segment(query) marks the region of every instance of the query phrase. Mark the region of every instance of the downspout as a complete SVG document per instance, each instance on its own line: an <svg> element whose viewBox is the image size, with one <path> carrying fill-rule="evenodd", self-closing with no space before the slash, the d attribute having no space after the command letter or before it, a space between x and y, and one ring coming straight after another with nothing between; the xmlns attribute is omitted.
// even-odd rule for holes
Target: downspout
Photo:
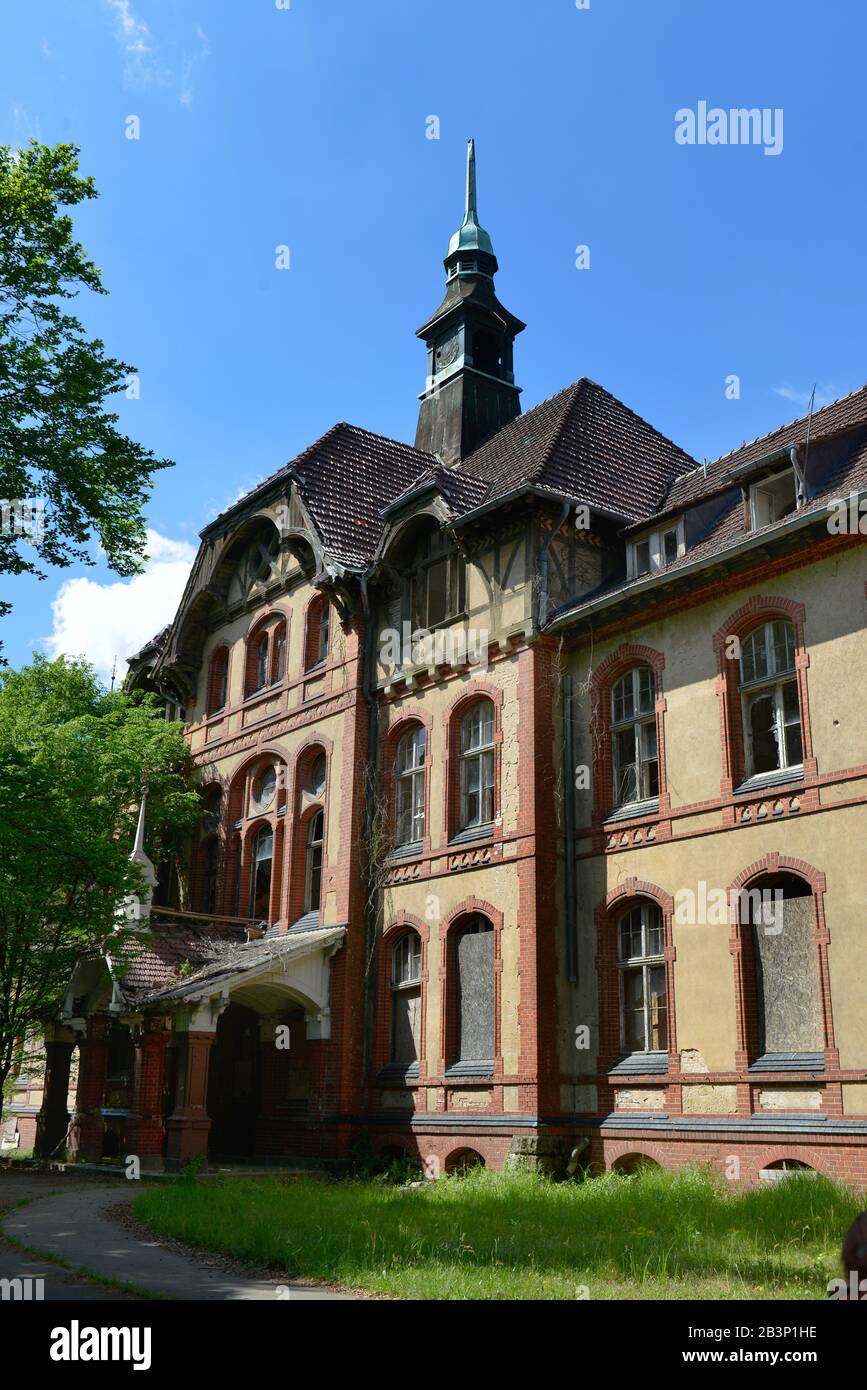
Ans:
<svg viewBox="0 0 867 1390"><path fill-rule="evenodd" d="M577 913L575 867L574 743L573 716L573 677L564 673L562 681L563 736L564 814L564 837L565 841L564 868L565 925L567 974L570 983L578 983Z"/></svg>
<svg viewBox="0 0 867 1390"><path fill-rule="evenodd" d="M371 844L376 801L376 770L378 762L378 705L374 688L376 642L366 573L359 576L365 629L362 688L369 707L367 760L369 772L365 782L364 827L365 845ZM367 882L365 888L365 961L363 985L364 1014L362 1036L362 1086L366 1092L375 1036L375 991L376 973L374 965L378 923L378 904L371 905Z"/></svg>
<svg viewBox="0 0 867 1390"><path fill-rule="evenodd" d="M795 444L790 447L789 454L796 481L796 501L799 508L803 506L806 500L806 478L805 467L801 466L798 456L799 446ZM808 441L807 448L810 446Z"/></svg>

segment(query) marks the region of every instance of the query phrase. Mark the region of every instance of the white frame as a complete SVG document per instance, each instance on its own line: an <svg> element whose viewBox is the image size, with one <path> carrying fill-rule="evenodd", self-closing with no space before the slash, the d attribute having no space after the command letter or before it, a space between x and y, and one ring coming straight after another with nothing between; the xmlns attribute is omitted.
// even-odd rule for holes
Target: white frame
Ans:
<svg viewBox="0 0 867 1390"><path fill-rule="evenodd" d="M629 541L627 549L627 577L631 579L648 576L658 572L674 562L665 560L664 545L665 536L675 531L677 536L677 559L686 554L684 518L680 517L669 524L635 537ZM637 549L645 543L649 545L650 569L639 572L637 561Z"/></svg>
<svg viewBox="0 0 867 1390"><path fill-rule="evenodd" d="M772 617L749 631L741 641L741 652L738 664L744 759L744 775L747 780L755 776L769 776L776 772L790 772L794 775L803 769L804 728L798 687L794 625L787 619ZM749 710L755 698L766 696L772 692L774 706L773 729L778 755L778 767L756 773ZM790 684L794 687L797 704L801 747L801 760L794 763L788 763L785 733L787 726L795 722L785 720L783 689ZM743 652L745 644L760 631L764 636L767 674L743 681ZM774 651L773 630L775 626L785 627L791 635L792 658L790 667L777 671L774 666Z"/></svg>
<svg viewBox="0 0 867 1390"><path fill-rule="evenodd" d="M622 1053L630 1055L666 1051L668 1046L670 1006L668 996L668 976L665 967L665 927L663 914L658 904L651 902L634 903L620 914L616 921L620 1041ZM645 1048L636 1048L627 1043L626 1029L624 980L627 972L634 973L640 969L642 976ZM665 1047L650 1047L652 1024L650 1013L651 998L650 983L650 971L661 968L663 973L665 1017ZM621 927L626 918L637 911L641 916L641 955L624 957L621 951ZM651 926L659 928L660 938L660 952L648 953L648 933ZM649 922L652 914L655 918L654 923Z"/></svg>

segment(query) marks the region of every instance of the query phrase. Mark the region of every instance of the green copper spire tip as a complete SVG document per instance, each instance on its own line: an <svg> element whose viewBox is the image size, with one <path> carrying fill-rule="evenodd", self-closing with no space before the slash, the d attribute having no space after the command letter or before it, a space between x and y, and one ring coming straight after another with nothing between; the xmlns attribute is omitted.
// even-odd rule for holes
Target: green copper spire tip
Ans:
<svg viewBox="0 0 867 1390"><path fill-rule="evenodd" d="M449 245L448 256L465 251L481 251L493 256L493 248L490 236L478 223L475 147L474 139L469 139L467 151L466 206L465 218L461 227L452 237Z"/></svg>
<svg viewBox="0 0 867 1390"><path fill-rule="evenodd" d="M465 226L469 221L477 222L477 198L475 152L475 143L473 138L468 141L467 160L467 180Z"/></svg>

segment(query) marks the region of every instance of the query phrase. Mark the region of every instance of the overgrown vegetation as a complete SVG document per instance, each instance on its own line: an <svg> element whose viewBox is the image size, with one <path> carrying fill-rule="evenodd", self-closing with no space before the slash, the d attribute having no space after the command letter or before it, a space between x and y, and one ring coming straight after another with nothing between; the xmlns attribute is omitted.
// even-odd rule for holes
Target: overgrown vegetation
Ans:
<svg viewBox="0 0 867 1390"><path fill-rule="evenodd" d="M327 1183L278 1179L157 1188L139 1195L135 1213L161 1233L272 1267L289 1276L306 1276L382 1294L429 1299L824 1299L829 1279L840 1275L839 1246L861 1203L848 1189L810 1174L756 1187L732 1189L704 1170L646 1171L630 1178L614 1173L584 1182L558 1184L524 1172L497 1174L477 1169L462 1179L445 1178L412 1191L369 1180Z"/></svg>

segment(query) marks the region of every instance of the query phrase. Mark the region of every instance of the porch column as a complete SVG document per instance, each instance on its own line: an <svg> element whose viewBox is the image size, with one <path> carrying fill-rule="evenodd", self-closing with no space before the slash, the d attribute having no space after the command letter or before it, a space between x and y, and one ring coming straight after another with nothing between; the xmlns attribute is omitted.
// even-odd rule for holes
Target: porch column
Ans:
<svg viewBox="0 0 867 1390"><path fill-rule="evenodd" d="M40 1158L50 1158L66 1136L69 1123L68 1096L72 1053L76 1040L74 1031L58 1024L46 1030L44 1044L46 1060L45 1065L43 1102L37 1119L37 1127L35 1151Z"/></svg>
<svg viewBox="0 0 867 1390"><path fill-rule="evenodd" d="M179 1168L207 1153L211 1120L207 1112L207 1097L211 1049L215 1041L217 1021L225 1001L214 1007L207 1001L201 1002L176 1019L175 1027L179 1037L179 1053L175 1109L166 1121L166 1165L173 1168Z"/></svg>
<svg viewBox="0 0 867 1390"><path fill-rule="evenodd" d="M160 1016L147 1016L143 1021L135 1037L133 1109L136 1115L128 1130L127 1150L139 1157L142 1171L160 1171L163 1167L163 1142L164 1138L163 1101L166 1067L166 1054L169 1020Z"/></svg>
<svg viewBox="0 0 867 1390"><path fill-rule="evenodd" d="M80 1060L75 1109L70 1144L77 1160L96 1161L101 1160L104 1134L104 1121L102 1113L108 1056L110 1021L105 1015L87 1019L86 1034L78 1040Z"/></svg>

